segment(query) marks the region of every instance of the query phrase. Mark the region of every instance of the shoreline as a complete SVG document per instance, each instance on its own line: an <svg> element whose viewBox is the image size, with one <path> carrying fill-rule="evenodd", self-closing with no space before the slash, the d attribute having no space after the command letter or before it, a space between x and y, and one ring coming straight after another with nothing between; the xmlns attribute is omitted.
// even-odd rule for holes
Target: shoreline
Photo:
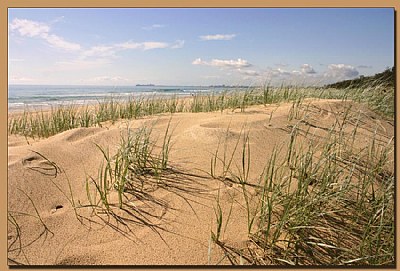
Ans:
<svg viewBox="0 0 400 271"><path fill-rule="evenodd" d="M52 112L55 112L59 109L72 109L77 112L87 109L94 111L98 110L101 106L109 103L112 101L119 106L125 106L134 101L174 101L183 102L187 103L188 100L192 100L194 96L186 96L174 97L167 95L164 96L154 96L149 97L141 96L134 99L115 99L110 97L110 99L105 99L101 101L90 101L82 103L67 102L60 104L49 105L41 106L34 106L28 105L23 108L8 108L8 118L12 117L11 118L23 115L25 113L32 115L35 115L43 113L48 114Z"/></svg>
<svg viewBox="0 0 400 271"><path fill-rule="evenodd" d="M29 99L30 96L22 97L21 102L16 102L20 98L15 91L11 97L14 102L10 103L8 107L10 111L18 110L22 110L26 107L31 107L37 109L44 108L46 109L59 104L66 104L70 103L87 105L85 104L92 103L90 104L101 102L102 100L114 98L117 100L126 100L132 98L162 97L170 97L174 96L181 97L187 97L197 95L235 91L242 91L249 88L241 86L166 86L158 85L151 87L122 86L118 87L108 86L82 86L76 85L69 86L57 85L52 86L30 85L26 87L32 87L38 91L41 87L45 89L49 88L51 91L48 95L41 92L30 94L32 101L26 104L23 100ZM97 88L100 90L114 89L110 92L95 92ZM85 90L89 90L89 93L85 96L80 93ZM10 85L16 87L23 88L25 85ZM72 94L66 92L67 88L71 88ZM66 98L63 100L56 101L61 97ZM41 98L50 99L41 101ZM77 92L79 88L83 90L78 92ZM37 102L35 103L36 98L38 98Z"/></svg>
<svg viewBox="0 0 400 271"><path fill-rule="evenodd" d="M174 95L168 95L166 94L162 95L155 94L151 95L134 96L134 95L127 97L121 97L113 96L107 97L101 100L91 100L83 101L79 100L75 101L74 100L70 101L61 101L56 103L50 104L26 104L19 106L13 106L8 103L8 112L14 113L15 112L21 112L28 111L26 112L45 111L50 111L52 108L55 109L62 107L76 106L77 107L93 106L107 102L111 100L121 103L127 103L131 100L135 99L136 100L140 100L153 98L172 99ZM190 98L192 95L181 94L183 95L175 95L181 99Z"/></svg>

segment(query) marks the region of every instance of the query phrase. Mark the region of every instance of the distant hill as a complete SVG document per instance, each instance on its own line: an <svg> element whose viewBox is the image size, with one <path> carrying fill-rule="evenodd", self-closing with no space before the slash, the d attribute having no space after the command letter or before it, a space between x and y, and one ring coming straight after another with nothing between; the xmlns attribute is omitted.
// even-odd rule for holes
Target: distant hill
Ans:
<svg viewBox="0 0 400 271"><path fill-rule="evenodd" d="M395 72L394 67L390 68L389 68L384 71L380 73L378 73L372 76L364 76L362 75L358 78L350 80L346 80L327 85L325 85L325 87L330 88L346 88L353 87L355 88L367 86L371 87L380 86L378 85L385 87L394 87L395 81Z"/></svg>

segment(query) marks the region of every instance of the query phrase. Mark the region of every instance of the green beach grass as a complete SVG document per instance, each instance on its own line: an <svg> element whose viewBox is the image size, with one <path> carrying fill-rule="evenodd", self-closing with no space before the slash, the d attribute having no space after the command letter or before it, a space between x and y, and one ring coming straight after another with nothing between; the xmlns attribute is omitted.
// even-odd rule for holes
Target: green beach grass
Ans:
<svg viewBox="0 0 400 271"><path fill-rule="evenodd" d="M82 127L101 126L102 122L110 121L114 122L119 119L134 119L164 113L193 112L191 113L231 110L245 111L249 105L271 104L294 101L299 102L307 98L352 100L357 102L366 103L372 109L393 118L394 114L394 91L390 88L383 88L379 86L343 89L302 87L291 86L271 87L267 85L261 88L250 88L245 91L232 91L219 94L197 94L190 98L183 98L179 99L175 96L168 98L162 98L154 96L145 98L141 97L131 98L124 101L115 98L111 98L101 101L95 106L84 106L79 107L73 104L54 107L45 111L31 111L27 108L20 114L8 118L8 134L18 134L34 138L45 138L67 130Z"/></svg>
<svg viewBox="0 0 400 271"><path fill-rule="evenodd" d="M308 106L294 101L291 111L297 106L301 112L290 118L295 120L290 133L291 137L286 153L282 153L283 145L274 147L274 151L270 155L256 185L248 180L248 172L251 166L250 147L251 133L241 133L241 137L230 147L234 150L230 157L218 153L219 145L211 162L210 175L217 179L229 180L240 185L245 209L247 214L248 243L246 247L234 247L220 239L222 227L228 225L232 210L223 210L220 204L219 193L215 203L216 217L216 230L211 230L211 240L225 252L225 256L233 264L245 264L268 265L315 265L332 266L355 265L368 266L393 265L395 261L395 250L394 233L395 229L394 204L395 179L394 174L394 161L388 157L394 150L394 137L379 141L376 131L365 147L355 148L354 143L359 127L360 115L354 114L350 122L350 106L342 113L338 122L327 131L323 140L316 145L311 134L299 135L300 128L304 129ZM236 169L231 163L236 151L241 157L241 163ZM221 175L216 174L216 163L220 163ZM236 148L241 144L243 148Z"/></svg>

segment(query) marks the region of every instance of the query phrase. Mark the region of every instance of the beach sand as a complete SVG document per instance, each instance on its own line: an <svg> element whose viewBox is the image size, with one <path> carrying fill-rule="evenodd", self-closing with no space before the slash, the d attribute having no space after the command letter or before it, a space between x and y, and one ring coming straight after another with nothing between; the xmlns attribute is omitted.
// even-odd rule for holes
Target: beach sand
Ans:
<svg viewBox="0 0 400 271"><path fill-rule="evenodd" d="M393 124L384 120L364 106L355 103L338 100L308 100L302 107L308 106L309 115L305 124L297 119L287 120L293 103L252 106L243 112L228 110L222 112L165 114L133 120L121 120L113 124L105 123L102 127L82 128L73 129L44 139L33 139L15 135L8 135L8 200L9 224L8 228L9 264L22 263L32 265L182 265L233 264L221 248L211 241L211 231L216 232L216 206L218 198L225 217L231 212L228 223L223 225L220 240L231 247L242 249L251 246L247 232L247 214L240 184L227 180L209 177L211 160L219 145L221 158L225 141L228 153L232 152L235 144L245 131L249 132L251 163L248 181L256 186L275 146L282 147L281 154L286 154L293 125L299 125L301 131L308 131L307 136L300 136L299 142L311 140L316 142L327 135L329 128L342 117L346 107L351 103L354 115L362 115L356 143L361 149L377 130L379 140L386 141L395 134ZM110 151L111 156L115 153L128 126L133 129L146 125L153 126L153 135L158 136L158 145L162 144L162 139L169 122L172 133L169 160L174 171L162 181L150 180L144 186L144 191L140 193L126 193L130 208L123 210L118 209L118 197L115 191L110 192L109 200L114 213L99 212L95 214L89 205L86 184L90 177L96 179L104 157L96 144ZM232 163L232 169L237 172L241 168L241 142ZM249 188L250 199L257 191ZM250 264L239 257L237 263ZM94 198L94 187L90 186L90 193ZM221 172L222 165L218 164L216 171ZM72 197L76 208L71 205Z"/></svg>

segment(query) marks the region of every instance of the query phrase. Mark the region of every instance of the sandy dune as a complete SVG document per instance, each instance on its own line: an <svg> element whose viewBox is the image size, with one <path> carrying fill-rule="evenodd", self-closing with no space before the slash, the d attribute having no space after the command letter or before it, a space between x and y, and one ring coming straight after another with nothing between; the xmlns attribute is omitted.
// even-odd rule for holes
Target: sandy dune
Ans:
<svg viewBox="0 0 400 271"><path fill-rule="evenodd" d="M238 110L212 113L190 113L168 114L129 121L123 120L113 124L108 122L101 127L73 129L45 139L33 139L12 135L8 136L8 209L16 223L8 226L9 258L14 262L35 265L186 265L231 264L222 250L210 241L210 232L216 228L215 206L218 192L222 208L226 210L232 208L230 220L220 239L233 247L243 248L248 245L246 213L240 188L238 184L209 177L211 159L219 144L222 154L223 142L227 142L229 154L243 131L249 131L251 153L250 182L256 185L266 165L275 146L281 146L284 154L290 139L291 126L298 124L299 119L287 120L292 103L278 105L252 106L242 113ZM114 207L114 216L104 213L93 214L91 207L84 207L89 203L86 188L86 179L90 176L96 179L104 156L95 144L109 149L111 155L115 152L128 126L132 129L145 125L153 125L153 135L158 136L159 145L170 118L172 131L170 164L174 169L161 184L152 179L145 183L143 193L126 193L131 208L124 210ZM341 114L350 103L334 100L305 101L309 115L306 122L299 123L300 132L308 135L301 140L312 140L316 142L327 135L329 128L341 118ZM376 130L382 143L395 134L393 125L361 105L353 104L351 111L356 115L362 114L362 121L356 143L362 147ZM110 203L118 203L117 192L110 192ZM233 162L235 168L241 163L239 150ZM75 212L71 202L71 194L77 207Z"/></svg>

